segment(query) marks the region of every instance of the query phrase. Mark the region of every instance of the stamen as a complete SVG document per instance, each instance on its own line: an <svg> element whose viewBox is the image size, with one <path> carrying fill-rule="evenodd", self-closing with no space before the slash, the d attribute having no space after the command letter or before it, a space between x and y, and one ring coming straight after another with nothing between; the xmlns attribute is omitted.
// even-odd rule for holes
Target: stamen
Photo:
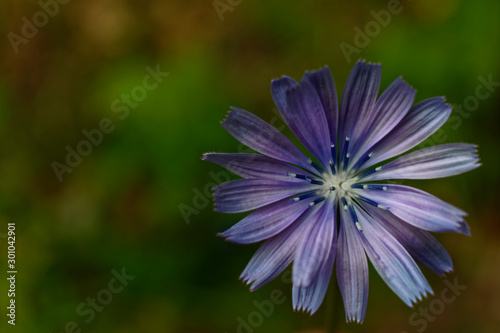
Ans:
<svg viewBox="0 0 500 333"><path fill-rule="evenodd" d="M316 195L316 191L311 191L309 192L304 194L297 197L292 198L293 201L298 202L298 201L306 199Z"/></svg>
<svg viewBox="0 0 500 333"><path fill-rule="evenodd" d="M365 156L363 159L359 160L353 168L355 170L356 170L363 166L369 159L375 155L375 152L372 151L372 152Z"/></svg>
<svg viewBox="0 0 500 333"><path fill-rule="evenodd" d="M364 178L374 173L375 172L383 170L383 166L380 166L374 169L369 170L365 172L361 175L359 176L360 180L362 178Z"/></svg>
<svg viewBox="0 0 500 333"><path fill-rule="evenodd" d="M383 190L383 186L379 185L368 185L368 189L371 190Z"/></svg>
<svg viewBox="0 0 500 333"><path fill-rule="evenodd" d="M318 185L322 185L324 184L323 182L309 177L304 175L300 175L292 173L287 173L287 175L294 178L303 180L307 181L312 184Z"/></svg>
<svg viewBox="0 0 500 333"><path fill-rule="evenodd" d="M358 230L359 231L361 232L362 230L361 225L359 223L357 215L354 209L354 207L351 203L351 205L349 205L349 209L352 217L355 222L355 224Z"/></svg>
<svg viewBox="0 0 500 333"><path fill-rule="evenodd" d="M387 187L385 186L380 185L364 184L354 184L350 186L353 188L369 190L380 190L387 191Z"/></svg>
<svg viewBox="0 0 500 333"><path fill-rule="evenodd" d="M386 206L379 204L376 202L363 196L358 196L359 198L360 199L368 203L369 204L384 210L388 210L389 208Z"/></svg>
<svg viewBox="0 0 500 333"><path fill-rule="evenodd" d="M310 159L308 159L307 162L309 164L321 174L325 173L324 172L322 168L321 168L315 163Z"/></svg>
<svg viewBox="0 0 500 333"><path fill-rule="evenodd" d="M321 197L316 199L312 202L309 205L309 206L313 206L325 200L325 197L323 196Z"/></svg>
<svg viewBox="0 0 500 333"><path fill-rule="evenodd" d="M311 182L311 178L307 177L309 176L301 175L296 175L295 178L304 180L310 182Z"/></svg>
<svg viewBox="0 0 500 333"><path fill-rule="evenodd" d="M309 179L311 184L320 185L324 185L324 182L312 179Z"/></svg>
<svg viewBox="0 0 500 333"><path fill-rule="evenodd" d="M330 168L333 175L336 175L335 165L333 161L330 161Z"/></svg>
<svg viewBox="0 0 500 333"><path fill-rule="evenodd" d="M358 220L357 215L352 204L349 205L349 210L353 218L353 220L357 222Z"/></svg>
<svg viewBox="0 0 500 333"><path fill-rule="evenodd" d="M371 189L371 186L373 185L365 184L353 184L352 183L351 188L360 189Z"/></svg>
<svg viewBox="0 0 500 333"><path fill-rule="evenodd" d="M378 206L378 203L372 200L362 196L359 196L360 199L376 207Z"/></svg>
<svg viewBox="0 0 500 333"><path fill-rule="evenodd" d="M346 171L347 166L350 155L348 152L349 148L350 137L346 135L345 142L343 149L342 156L343 171ZM343 158L345 155L345 159Z"/></svg>
<svg viewBox="0 0 500 333"><path fill-rule="evenodd" d="M337 163L336 162L337 156L337 151L334 143L332 141L330 144L331 149L332 163L333 164Z"/></svg>
<svg viewBox="0 0 500 333"><path fill-rule="evenodd" d="M343 204L345 205L343 207L345 211L346 209L347 211L348 207L347 202L345 198L346 197L342 197L341 199Z"/></svg>

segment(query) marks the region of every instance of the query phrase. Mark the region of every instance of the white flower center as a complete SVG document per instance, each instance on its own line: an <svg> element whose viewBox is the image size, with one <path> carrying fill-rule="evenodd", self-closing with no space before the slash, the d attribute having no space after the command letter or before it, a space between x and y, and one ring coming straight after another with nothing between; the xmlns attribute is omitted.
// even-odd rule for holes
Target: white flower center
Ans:
<svg viewBox="0 0 500 333"><path fill-rule="evenodd" d="M324 182L325 180L325 188L332 189L333 187L335 192L336 190L339 196L340 197L351 197L350 193L351 187L357 180L357 178L348 178L346 173L342 172L342 173L335 175L325 175Z"/></svg>

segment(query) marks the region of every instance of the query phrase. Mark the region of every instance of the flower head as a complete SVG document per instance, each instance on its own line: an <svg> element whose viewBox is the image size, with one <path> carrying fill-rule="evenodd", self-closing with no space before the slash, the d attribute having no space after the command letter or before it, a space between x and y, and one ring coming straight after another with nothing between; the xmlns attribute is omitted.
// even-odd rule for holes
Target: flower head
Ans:
<svg viewBox="0 0 500 333"><path fill-rule="evenodd" d="M381 74L381 65L359 61L350 74L339 105L333 79L328 67L305 74L300 83L286 76L271 82L272 96L286 124L310 153L306 155L278 130L249 112L233 107L221 125L239 141L261 154L246 153L228 154L207 153L203 159L220 165L244 178L223 183L214 188L215 210L224 213L252 212L221 235L229 241L242 244L264 241L240 276L254 290L273 279L292 263L293 308L315 313L323 301L334 266L345 307L347 321L363 322L366 310L368 291L368 257L377 271L390 288L409 306L433 292L417 264L428 267L440 276L452 270L451 257L429 232L455 232L469 235L469 228L464 220L465 212L423 191L408 186L383 182L395 179L426 179L453 176L480 166L475 145L461 143L440 145L414 151L386 163L382 163L417 146L436 131L448 118L452 109L441 97L431 98L414 105L415 90L399 77L378 97Z"/></svg>

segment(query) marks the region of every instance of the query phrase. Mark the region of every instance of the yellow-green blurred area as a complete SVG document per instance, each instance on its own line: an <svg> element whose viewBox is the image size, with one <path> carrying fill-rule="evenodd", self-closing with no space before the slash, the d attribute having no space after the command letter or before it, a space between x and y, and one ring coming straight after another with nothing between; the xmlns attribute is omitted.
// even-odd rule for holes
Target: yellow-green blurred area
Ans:
<svg viewBox="0 0 500 333"><path fill-rule="evenodd" d="M272 1L228 0L219 1L103 0L40 1L10 0L0 2L0 294L1 332L239 332L322 332L325 321L339 322L339 332L496 332L500 323L500 242L498 181L500 80L500 1L402 0L398 6L391 1ZM201 161L203 152L237 152L243 149L219 124L230 106L239 106L282 128L270 92L270 80L286 74L300 80L304 71L330 65L340 95L350 71L358 57L383 64L382 90L400 75L418 90L416 102L435 96L444 96L459 109L438 135L430 138L426 145L454 142L478 143L483 167L466 174L444 179L409 182L467 211L472 238L449 233L436 235L453 257L455 272L447 278L467 287L451 303L442 302L442 292L447 286L441 278L423 269L436 294L409 309L384 283L371 266L368 311L363 325L345 324L343 308L335 314L324 304L313 317L292 311L290 284L280 278L253 293L237 278L259 245L242 246L228 243L216 236L245 216L214 213L209 188L228 179L220 167ZM16 222L16 326L7 325L7 222ZM258 309L277 289L281 305L274 302L272 311ZM399 10L380 24L375 18L392 6ZM68 150L82 150L85 155L67 162ZM123 285L114 277L123 270L132 277ZM163 72L157 81L146 77L156 70ZM96 133L92 145L84 133ZM421 308L429 312L429 320L419 312ZM358 31L368 35L360 39Z"/></svg>

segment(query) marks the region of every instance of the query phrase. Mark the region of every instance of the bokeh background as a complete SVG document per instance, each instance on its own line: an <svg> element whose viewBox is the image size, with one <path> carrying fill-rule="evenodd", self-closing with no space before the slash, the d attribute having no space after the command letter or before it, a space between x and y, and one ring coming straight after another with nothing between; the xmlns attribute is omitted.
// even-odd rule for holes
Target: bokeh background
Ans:
<svg viewBox="0 0 500 333"><path fill-rule="evenodd" d="M238 332L238 316L246 321L257 309L254 303L269 300L273 290L281 290L286 300L250 329L241 327L240 332L322 332L325 321L339 322L340 332L417 332L423 325L412 325L409 318L420 307L425 308L446 287L440 278L424 270L436 294L413 309L404 306L371 268L369 305L364 325L345 324L343 308L336 312L323 307L313 316L292 312L290 286L281 278L251 294L237 278L257 247L230 244L215 236L245 216L216 214L206 190L227 177L220 167L199 160L205 151L237 152L243 149L219 124L231 104L244 108L281 128L283 122L277 117L269 87L271 79L286 74L299 80L304 71L330 65L340 94L355 60L362 58L383 64L382 88L400 75L418 90L417 101L434 96L444 96L457 107L473 100L482 77L500 83L499 1L493 0L477 1L455 0L401 0L401 13L391 15L390 22L347 58L341 50L342 42L355 47L356 26L364 32L366 24L375 20L371 11L387 10L389 1L273 1L227 0L216 2L223 14L218 13L213 1L109 0L65 1L38 31L13 47L11 32L21 37L24 23L43 8L37 1L9 0L0 2L0 237L7 233L7 221L17 223L17 326L6 325L6 238L0 238L0 322L1 332L151 332ZM452 234L437 235L454 259L455 272L448 278L468 287L421 331L430 332L496 332L500 323L500 250L498 158L500 88L497 83L488 96L444 126L442 131L425 143L466 142L479 144L483 167L455 178L410 182L467 211L473 238ZM106 117L114 126L78 165L58 179L54 171L54 161L66 165L67 145L73 149L86 138L82 131L96 129ZM78 307L106 289L114 273L123 269L135 278L91 319L78 313ZM124 94L139 93L149 67L169 74L124 116L112 106Z"/></svg>

